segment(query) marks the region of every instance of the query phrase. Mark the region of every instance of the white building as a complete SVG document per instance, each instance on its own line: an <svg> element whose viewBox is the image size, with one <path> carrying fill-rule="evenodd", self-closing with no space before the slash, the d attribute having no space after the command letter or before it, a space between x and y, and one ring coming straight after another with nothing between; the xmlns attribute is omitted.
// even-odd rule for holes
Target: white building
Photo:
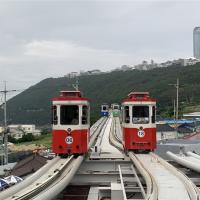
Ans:
<svg viewBox="0 0 200 200"><path fill-rule="evenodd" d="M157 135L157 141L164 140L174 139L177 138L177 133L175 129L171 127L167 124L156 124L157 132L156 137Z"/></svg>
<svg viewBox="0 0 200 200"><path fill-rule="evenodd" d="M200 27L195 27L193 31L193 51L194 57L200 59Z"/></svg>
<svg viewBox="0 0 200 200"><path fill-rule="evenodd" d="M41 130L37 129L36 129L35 125L31 124L33 125L24 125L19 124L17 125L9 125L8 128L9 126L9 131L10 135L16 139L18 139L23 138L21 137L25 134L31 133L35 136L37 136L41 135Z"/></svg>
<svg viewBox="0 0 200 200"><path fill-rule="evenodd" d="M72 78L74 78L80 75L78 72L70 72L69 74L65 75L65 77Z"/></svg>

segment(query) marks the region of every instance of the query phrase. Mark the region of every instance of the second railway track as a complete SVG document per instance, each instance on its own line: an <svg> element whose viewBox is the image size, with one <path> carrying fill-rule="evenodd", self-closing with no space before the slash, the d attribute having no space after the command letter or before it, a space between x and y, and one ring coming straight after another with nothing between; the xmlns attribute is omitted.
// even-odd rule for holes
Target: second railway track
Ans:
<svg viewBox="0 0 200 200"><path fill-rule="evenodd" d="M167 200L199 200L200 196L199 190L189 178L166 161L153 153L145 154L136 154L132 152L127 153L133 162L135 166L145 180L147 188L146 191L146 195L145 199L152 200L166 199ZM114 118L113 128L110 134L110 141L116 148L120 148L123 152L123 147L120 141L119 134L116 134L117 125L119 130L119 121Z"/></svg>

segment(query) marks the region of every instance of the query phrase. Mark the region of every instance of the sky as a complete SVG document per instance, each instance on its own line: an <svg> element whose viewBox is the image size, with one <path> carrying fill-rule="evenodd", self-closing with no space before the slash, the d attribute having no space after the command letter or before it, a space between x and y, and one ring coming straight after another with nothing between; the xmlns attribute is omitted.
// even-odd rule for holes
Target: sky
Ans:
<svg viewBox="0 0 200 200"><path fill-rule="evenodd" d="M139 64L144 60L150 61L152 59L156 62L163 62L169 60L181 58L193 57L193 42L192 37L194 26L200 26L200 1L183 1L179 0L175 1L157 0L158 1L145 0L136 1L134 0L74 0L70 1L26 0L0 0L0 90L3 90L3 81L7 80L7 85L8 89L16 89L21 91L31 86L48 77L61 77L72 71L99 69L103 71L108 71L118 67L124 64L131 65Z"/></svg>

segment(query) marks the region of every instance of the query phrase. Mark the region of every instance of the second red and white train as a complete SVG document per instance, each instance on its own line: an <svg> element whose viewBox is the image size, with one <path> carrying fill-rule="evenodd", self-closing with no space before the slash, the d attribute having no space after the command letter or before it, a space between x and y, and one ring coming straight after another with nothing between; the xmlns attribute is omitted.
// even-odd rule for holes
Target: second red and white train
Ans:
<svg viewBox="0 0 200 200"><path fill-rule="evenodd" d="M136 152L149 151L153 151L156 147L156 100L150 97L148 92L132 92L123 100L122 105L122 120L123 140L123 144L125 151L132 150Z"/></svg>

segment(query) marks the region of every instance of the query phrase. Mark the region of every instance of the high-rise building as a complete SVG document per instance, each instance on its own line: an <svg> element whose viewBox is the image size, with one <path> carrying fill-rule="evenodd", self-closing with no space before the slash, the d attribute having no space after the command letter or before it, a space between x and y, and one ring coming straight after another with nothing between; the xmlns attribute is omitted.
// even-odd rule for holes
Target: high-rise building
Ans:
<svg viewBox="0 0 200 200"><path fill-rule="evenodd" d="M200 59L200 27L195 27L193 33L193 52L194 50L193 54L194 52L194 57L198 59Z"/></svg>

